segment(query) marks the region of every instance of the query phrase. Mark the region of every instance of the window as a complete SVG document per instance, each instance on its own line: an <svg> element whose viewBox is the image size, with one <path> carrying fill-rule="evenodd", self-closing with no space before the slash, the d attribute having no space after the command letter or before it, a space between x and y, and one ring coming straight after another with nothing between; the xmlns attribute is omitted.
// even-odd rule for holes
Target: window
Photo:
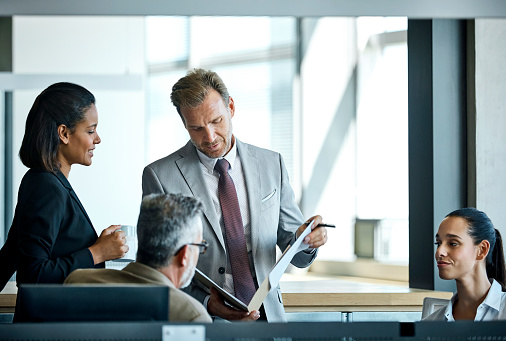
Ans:
<svg viewBox="0 0 506 341"><path fill-rule="evenodd" d="M187 142L188 136L175 109L170 102L171 87L191 67L201 67L214 70L222 77L238 109L233 119L235 135L243 141L280 152L284 158L296 196L304 215L321 214L327 222L336 224L337 228L329 232L329 245L320 251L319 259L336 260L355 260L354 240L355 222L365 220L377 222L374 229L374 257L378 260L407 262L408 254L407 53L406 34L407 18L331 18L201 17L156 17L147 19L148 100L146 153L149 163L178 149Z"/></svg>

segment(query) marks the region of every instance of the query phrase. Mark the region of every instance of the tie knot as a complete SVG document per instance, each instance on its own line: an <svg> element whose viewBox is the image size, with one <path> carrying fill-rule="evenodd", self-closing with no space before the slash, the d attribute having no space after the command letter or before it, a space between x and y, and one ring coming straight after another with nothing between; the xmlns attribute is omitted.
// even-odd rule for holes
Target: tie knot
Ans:
<svg viewBox="0 0 506 341"><path fill-rule="evenodd" d="M217 161L215 166L215 170L217 170L220 175L223 175L225 173L227 173L230 167L230 165L228 161L226 159L222 158Z"/></svg>

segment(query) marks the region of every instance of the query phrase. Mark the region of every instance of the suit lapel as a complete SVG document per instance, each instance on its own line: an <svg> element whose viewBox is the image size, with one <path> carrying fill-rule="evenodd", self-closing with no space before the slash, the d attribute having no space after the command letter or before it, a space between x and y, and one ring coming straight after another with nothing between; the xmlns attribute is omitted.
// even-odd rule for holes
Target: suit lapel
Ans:
<svg viewBox="0 0 506 341"><path fill-rule="evenodd" d="M259 162L255 150L248 145L241 142L236 138L237 147L241 162L247 189L249 209L250 211L251 239L253 256L256 260L256 254L259 249L259 244L258 239L261 227L260 224L260 219L261 215L260 208L262 188L262 184L259 167Z"/></svg>
<svg viewBox="0 0 506 341"><path fill-rule="evenodd" d="M182 158L177 160L176 161L177 166L185 180L194 197L198 198L203 203L204 209L204 216L215 233L223 248L225 249L225 243L217 215L212 200L206 187L204 178L202 172L199 158L195 148L190 142L181 150L180 154Z"/></svg>
<svg viewBox="0 0 506 341"><path fill-rule="evenodd" d="M58 171L59 172L55 175L65 188L67 188L72 199L77 203L83 214L89 223L89 224L96 236L98 236L88 215L73 189L68 180L63 174L62 172Z"/></svg>

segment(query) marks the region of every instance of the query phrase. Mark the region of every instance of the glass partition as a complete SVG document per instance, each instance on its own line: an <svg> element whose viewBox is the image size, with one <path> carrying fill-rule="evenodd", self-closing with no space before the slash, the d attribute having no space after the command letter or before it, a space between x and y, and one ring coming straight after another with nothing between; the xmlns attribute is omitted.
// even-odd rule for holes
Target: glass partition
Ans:
<svg viewBox="0 0 506 341"><path fill-rule="evenodd" d="M329 231L329 243L320 251L319 260L355 260L354 242L356 221L375 218L378 222L372 232L373 243L372 258L379 260L407 264L408 254L407 64L406 18L361 17L352 18L230 17L147 17L146 24L148 74L146 134L146 154L148 163L171 153L187 142L188 136L176 111L170 102L171 86L191 68L200 67L216 70L226 83L237 108L233 121L235 135L243 141L280 152L284 158L297 199L305 216L320 214L329 222L337 225L337 229Z"/></svg>

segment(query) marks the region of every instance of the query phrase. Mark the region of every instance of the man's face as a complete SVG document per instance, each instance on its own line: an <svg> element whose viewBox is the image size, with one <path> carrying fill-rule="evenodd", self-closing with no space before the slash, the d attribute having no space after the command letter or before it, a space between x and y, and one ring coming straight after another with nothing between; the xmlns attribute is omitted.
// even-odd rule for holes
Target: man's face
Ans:
<svg viewBox="0 0 506 341"><path fill-rule="evenodd" d="M180 288L184 288L188 286L191 282L195 273L195 269L198 261L199 255L199 247L194 245L189 245L190 249L190 257L188 265L183 274L181 281L182 285L181 284ZM198 225L194 227L197 228L199 232L197 238L192 242L197 243L202 243L203 232L202 223L201 219L196 217L192 223Z"/></svg>
<svg viewBox="0 0 506 341"><path fill-rule="evenodd" d="M231 118L234 116L235 108L233 100L230 96L228 107L224 102L222 98L217 91L213 89L207 95L203 103L195 108L180 108L180 112L184 119L185 127L189 133L191 140L195 147L210 158L219 158L224 156L228 153L232 146L232 125Z"/></svg>

